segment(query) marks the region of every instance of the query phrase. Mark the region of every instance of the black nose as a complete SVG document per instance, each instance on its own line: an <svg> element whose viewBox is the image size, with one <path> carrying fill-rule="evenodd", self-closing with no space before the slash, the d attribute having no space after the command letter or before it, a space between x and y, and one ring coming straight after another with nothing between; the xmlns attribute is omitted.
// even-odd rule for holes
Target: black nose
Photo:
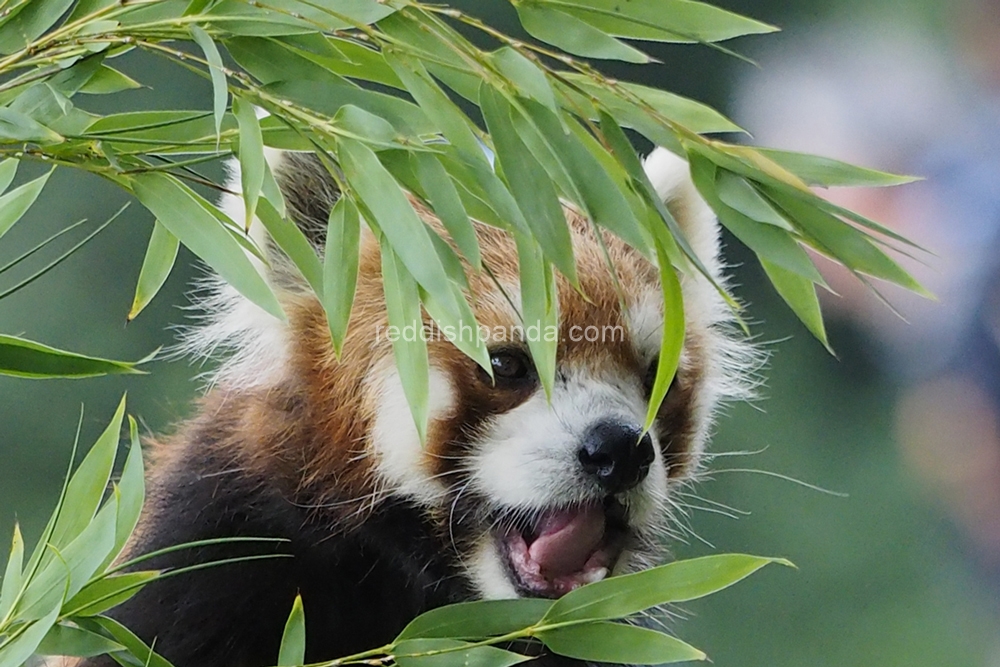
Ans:
<svg viewBox="0 0 1000 667"><path fill-rule="evenodd" d="M598 422L589 429L578 452L578 457L586 473L594 477L604 491L610 494L620 493L631 489L645 478L654 459L652 439L648 433L644 434L640 428L615 421L606 420Z"/></svg>

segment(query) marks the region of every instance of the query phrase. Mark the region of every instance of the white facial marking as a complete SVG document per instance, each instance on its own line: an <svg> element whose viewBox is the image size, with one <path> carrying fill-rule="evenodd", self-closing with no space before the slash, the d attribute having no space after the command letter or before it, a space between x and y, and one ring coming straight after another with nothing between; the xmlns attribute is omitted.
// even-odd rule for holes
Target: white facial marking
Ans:
<svg viewBox="0 0 1000 667"><path fill-rule="evenodd" d="M642 426L646 405L637 380L617 381L612 378L594 378L579 372L566 372L564 381L556 383L550 404L540 389L521 405L492 419L483 437L479 439L469 467L474 488L502 508L531 510L583 502L593 499L599 492L594 481L587 477L579 465L578 450L588 429L599 420L611 419ZM658 445L654 443L656 459L647 478L631 493L638 497L665 490L666 480Z"/></svg>
<svg viewBox="0 0 1000 667"><path fill-rule="evenodd" d="M510 599L519 597L519 593L513 583L504 563L504 559L499 552L500 548L495 540L488 538L481 541L472 557L466 564L470 577L482 599Z"/></svg>
<svg viewBox="0 0 1000 667"><path fill-rule="evenodd" d="M377 381L377 393L374 426L371 438L373 449L377 458L377 470L391 490L413 499L426 506L438 507L445 494L448 479L433 479L428 469L428 454L420 440L396 367L390 367ZM428 424L448 415L454 407L455 396L453 388L446 374L438 368L432 367L430 372Z"/></svg>
<svg viewBox="0 0 1000 667"><path fill-rule="evenodd" d="M659 353L661 343L664 321L663 312L663 298L659 290L650 290L638 295L629 306L627 313L627 321L631 338L636 352L645 364L651 363Z"/></svg>

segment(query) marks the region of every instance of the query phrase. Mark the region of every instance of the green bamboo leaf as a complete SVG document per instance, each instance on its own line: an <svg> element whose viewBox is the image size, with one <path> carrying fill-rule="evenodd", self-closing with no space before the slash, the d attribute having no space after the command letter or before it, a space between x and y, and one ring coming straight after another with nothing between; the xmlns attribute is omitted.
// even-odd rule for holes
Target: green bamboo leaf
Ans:
<svg viewBox="0 0 1000 667"><path fill-rule="evenodd" d="M723 203L716 192L716 165L699 154L693 152L689 154L692 178L699 192L718 215L720 222L742 242L760 257L812 281L816 283L823 283L823 279L807 254L795 237L777 226L756 221Z"/></svg>
<svg viewBox="0 0 1000 667"><path fill-rule="evenodd" d="M421 442L425 441L428 415L429 365L427 347L423 334L423 327L417 283L407 271L403 261L396 254L387 237L383 235L381 239L382 279L389 326L396 328L396 334L391 341L401 384Z"/></svg>
<svg viewBox="0 0 1000 667"><path fill-rule="evenodd" d="M531 154L520 139L511 119L512 108L495 89L484 83L480 92L481 109L497 152L497 157L506 180L534 237L545 255L575 286L578 280L570 235L564 213L556 191L541 165Z"/></svg>
<svg viewBox="0 0 1000 667"><path fill-rule="evenodd" d="M730 207L742 213L750 219L760 222L774 225L789 232L794 232L794 228L743 178L724 169L718 169L716 176L716 191L720 200Z"/></svg>
<svg viewBox="0 0 1000 667"><path fill-rule="evenodd" d="M293 667L305 664L306 632L305 617L301 595L297 595L294 601L292 609L286 623L280 645L277 663L277 667Z"/></svg>
<svg viewBox="0 0 1000 667"><path fill-rule="evenodd" d="M203 51L209 68L210 77L213 88L213 112L217 144L221 141L221 128L228 101L228 83L222 59L214 40L199 26L191 23L190 29L193 39Z"/></svg>
<svg viewBox="0 0 1000 667"><path fill-rule="evenodd" d="M0 196L0 238L4 235L27 211L37 198L52 172L51 170L44 175L20 186Z"/></svg>
<svg viewBox="0 0 1000 667"><path fill-rule="evenodd" d="M623 183L626 179L626 174L622 169L593 138L589 136L577 122L567 118L564 122L571 132L566 132L556 116L537 104L528 103L524 106L533 124L542 134L552 152L552 159L562 164L581 199L578 203L597 224L609 230L649 257L652 241L640 224L615 180L609 175L609 170ZM530 135L529 129L514 121L523 137Z"/></svg>
<svg viewBox="0 0 1000 667"><path fill-rule="evenodd" d="M267 230L271 238L277 245L292 261L310 286L317 295L322 295L324 290L323 281L323 268L316 250L299 227L286 217L279 214L268 197L258 202L257 213L259 219Z"/></svg>
<svg viewBox="0 0 1000 667"><path fill-rule="evenodd" d="M550 399L555 377L559 324L557 293L552 266L545 259L539 245L525 234L515 233L519 267L522 323L528 347L546 396Z"/></svg>
<svg viewBox="0 0 1000 667"><path fill-rule="evenodd" d="M371 150L359 142L348 139L343 139L338 142L339 163L358 196L358 203L373 214L367 220L375 222L410 275L429 293L434 295L444 304L451 300L451 286L425 224L418 216L397 183Z"/></svg>
<svg viewBox="0 0 1000 667"><path fill-rule="evenodd" d="M558 113L558 107L553 90L544 72L539 66L511 47L504 47L489 54L492 62L500 72L504 76L514 84L521 95L526 98L532 99L545 106L554 113Z"/></svg>
<svg viewBox="0 0 1000 667"><path fill-rule="evenodd" d="M872 243L864 233L831 214L794 197L772 188L767 188L764 193L778 206L814 241L814 247L836 259L852 270L889 281L928 298L934 297L908 273Z"/></svg>
<svg viewBox="0 0 1000 667"><path fill-rule="evenodd" d="M321 37L337 53L338 58L326 57L314 50L307 52L297 51L311 60L344 77L372 82L403 90L403 84L387 62L383 53L372 48L351 40L328 36ZM321 39L319 34L295 38L297 43L306 38L317 41ZM291 40L283 39L286 43Z"/></svg>
<svg viewBox="0 0 1000 667"><path fill-rule="evenodd" d="M326 312L336 355L341 354L353 306L358 276L361 224L360 215L355 204L347 197L341 197L330 212L322 273L322 284L323 304Z"/></svg>
<svg viewBox="0 0 1000 667"><path fill-rule="evenodd" d="M62 350L22 338L0 334L0 375L8 375L25 378L85 378L113 374L144 374L136 366L148 360L148 358L135 362L125 362L92 357Z"/></svg>
<svg viewBox="0 0 1000 667"><path fill-rule="evenodd" d="M4 15L0 22L0 53L9 54L24 48L56 23L72 4L74 0L30 0L13 4L5 9Z"/></svg>
<svg viewBox="0 0 1000 667"><path fill-rule="evenodd" d="M12 158L7 158L7 159L0 161L0 193L5 192L13 180L20 162L19 160Z"/></svg>
<svg viewBox="0 0 1000 667"><path fill-rule="evenodd" d="M96 579L89 583L63 605L62 615L76 617L96 616L126 601L135 595L147 584L161 577L160 571L149 570L114 575Z"/></svg>
<svg viewBox="0 0 1000 667"><path fill-rule="evenodd" d="M125 650L124 646L101 635L84 629L63 624L56 624L48 632L35 650L38 655L84 657L91 657L110 653Z"/></svg>
<svg viewBox="0 0 1000 667"><path fill-rule="evenodd" d="M165 283L174 265L179 247L179 240L165 226L158 222L154 222L154 227L147 248L136 286L133 302L127 317L127 321L132 321L149 304Z"/></svg>
<svg viewBox="0 0 1000 667"><path fill-rule="evenodd" d="M133 190L139 199L172 234L219 273L221 277L251 301L275 317L284 320L284 314L277 299L264 279L250 261L245 250L209 210L214 207L175 178L162 173L151 172L135 175L132 180Z"/></svg>
<svg viewBox="0 0 1000 667"><path fill-rule="evenodd" d="M554 45L571 54L592 58L621 60L627 62L645 64L651 60L646 54L614 38L574 16L555 9L549 4L519 2L515 5L521 24L528 33L541 41Z"/></svg>
<svg viewBox="0 0 1000 667"><path fill-rule="evenodd" d="M662 243L657 243L658 261L662 287L664 323L655 379L650 394L644 430L649 430L655 422L661 406L676 374L685 338L685 317L682 290L678 276Z"/></svg>
<svg viewBox="0 0 1000 667"><path fill-rule="evenodd" d="M437 157L427 153L410 153L410 159L414 172L428 200L457 247L467 261L478 271L482 269L480 249L475 229L463 205L457 188Z"/></svg>
<svg viewBox="0 0 1000 667"><path fill-rule="evenodd" d="M61 608L65 601L71 598L83 588L114 548L117 513L117 498L113 495L96 515L64 549L58 550L58 556L47 563L43 562L38 575L30 581L16 607L19 617L27 619L43 617L53 604ZM68 498L62 514L81 515Z"/></svg>
<svg viewBox="0 0 1000 667"><path fill-rule="evenodd" d="M230 37L224 43L229 53L240 66L263 84L268 84L293 78L327 83L337 85L350 84L347 80L307 56L304 52L281 40L257 37Z"/></svg>
<svg viewBox="0 0 1000 667"><path fill-rule="evenodd" d="M106 617L99 616L92 620L94 628L100 628L112 636L114 640L121 644L145 667L173 667L169 662L149 648L146 644L133 633L118 622Z"/></svg>
<svg viewBox="0 0 1000 667"><path fill-rule="evenodd" d="M293 35L317 32L317 27L329 32L353 28L358 24L370 24L379 21L397 10L379 0L339 0L336 4L320 3L309 0L271 0L264 6L250 5L240 0L223 0L216 4L206 13L206 17L232 34L261 35Z"/></svg>
<svg viewBox="0 0 1000 667"><path fill-rule="evenodd" d="M774 288L799 319L814 336L832 353L828 340L818 298L816 293L815 286L812 282L796 274L763 259L759 260Z"/></svg>
<svg viewBox="0 0 1000 667"><path fill-rule="evenodd" d="M64 505L68 510L61 513L57 520L49 542L57 548L65 547L82 533L94 518L108 485L116 456L127 399L123 396L110 422L91 448L72 476L66 490Z"/></svg>
<svg viewBox="0 0 1000 667"><path fill-rule="evenodd" d="M269 202L278 214L283 218L287 216L287 211L284 196L270 168L265 161L265 174L261 192L262 196Z"/></svg>
<svg viewBox="0 0 1000 667"><path fill-rule="evenodd" d="M426 638L479 639L504 635L535 625L544 617L554 603L550 600L525 598L509 600L491 600L461 603L433 609L413 619L403 630L397 638L397 642L405 639Z"/></svg>
<svg viewBox="0 0 1000 667"><path fill-rule="evenodd" d="M42 618L30 622L0 641L0 667L23 667L24 663L29 659L58 618L59 610L58 605Z"/></svg>
<svg viewBox="0 0 1000 667"><path fill-rule="evenodd" d="M20 530L19 525L15 522L12 541L12 545L2 581L0 585L0 625L5 619L22 587L23 579L22 573L23 569L24 542Z"/></svg>
<svg viewBox="0 0 1000 667"><path fill-rule="evenodd" d="M592 96L623 125L641 132L662 145L674 145L677 140L646 107L670 121L675 122L696 133L733 132L743 132L742 128L709 106L669 92L630 82L616 82L614 89L600 84L586 76L576 73L568 73L562 76L586 93L586 97L564 86L559 88L584 109L594 108L588 98ZM596 109L591 117L596 119L598 115Z"/></svg>
<svg viewBox="0 0 1000 667"><path fill-rule="evenodd" d="M646 628L604 621L586 624L568 626L540 632L536 635L552 651L561 655L582 660L604 663L639 665L654 665L696 660L704 660L708 657L697 649L671 636Z"/></svg>
<svg viewBox="0 0 1000 667"><path fill-rule="evenodd" d="M531 659L530 657L492 646L476 646L452 639L408 639L401 642L395 647L394 653L395 663L401 667L510 667Z"/></svg>
<svg viewBox="0 0 1000 667"><path fill-rule="evenodd" d="M616 0L541 0L545 3L579 18L608 34L633 39L686 43L721 41L744 35L774 32L778 28L704 3L687 0L630 0L624 3Z"/></svg>
<svg viewBox="0 0 1000 667"><path fill-rule="evenodd" d="M142 88L142 84L121 72L106 65L102 65L94 73L79 89L80 93L101 95L115 93L126 90Z"/></svg>
<svg viewBox="0 0 1000 667"><path fill-rule="evenodd" d="M118 501L118 514L116 524L114 548L100 569L105 570L118 558L138 524L145 497L144 470L141 444L135 419L129 415L130 447L123 470L115 491Z"/></svg>
<svg viewBox="0 0 1000 667"><path fill-rule="evenodd" d="M757 151L769 158L797 176L809 185L827 187L877 187L901 185L920 180L918 177L893 174L857 166L830 158L782 150L758 148Z"/></svg>
<svg viewBox="0 0 1000 667"><path fill-rule="evenodd" d="M555 624L573 621L607 620L627 617L648 609L670 603L683 602L701 598L733 585L767 565L773 563L791 566L787 560L735 554L724 554L679 561L631 574L613 577L573 591L557 600L543 620L542 624Z"/></svg>
<svg viewBox="0 0 1000 667"><path fill-rule="evenodd" d="M245 215L244 228L249 230L257 209L257 203L265 178L265 161L261 129L254 107L246 101L234 97L233 104L233 112L238 122L240 139L238 156L240 165L242 193L245 206Z"/></svg>
<svg viewBox="0 0 1000 667"><path fill-rule="evenodd" d="M337 111L334 117L334 123L339 128L370 145L388 148L397 148L401 147L399 140L402 138L392 124L383 118L354 105L345 105Z"/></svg>

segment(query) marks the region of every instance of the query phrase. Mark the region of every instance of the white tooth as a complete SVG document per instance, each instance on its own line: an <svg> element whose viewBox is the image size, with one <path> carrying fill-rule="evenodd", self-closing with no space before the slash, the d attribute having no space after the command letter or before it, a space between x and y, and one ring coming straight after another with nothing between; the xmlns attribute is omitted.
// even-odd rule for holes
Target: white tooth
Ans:
<svg viewBox="0 0 1000 667"><path fill-rule="evenodd" d="M588 584L603 580L608 575L608 568L602 567L584 573L582 579Z"/></svg>

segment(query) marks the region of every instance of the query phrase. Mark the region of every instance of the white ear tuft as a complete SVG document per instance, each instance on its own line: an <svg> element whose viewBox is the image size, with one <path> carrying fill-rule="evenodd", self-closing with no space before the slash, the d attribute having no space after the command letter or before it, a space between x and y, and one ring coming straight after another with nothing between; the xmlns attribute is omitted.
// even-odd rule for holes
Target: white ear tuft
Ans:
<svg viewBox="0 0 1000 667"><path fill-rule="evenodd" d="M644 169L654 188L673 215L695 253L716 279L721 278L719 255L720 246L718 222L714 213L698 192L691 178L688 162L664 148L658 146L644 161Z"/></svg>

